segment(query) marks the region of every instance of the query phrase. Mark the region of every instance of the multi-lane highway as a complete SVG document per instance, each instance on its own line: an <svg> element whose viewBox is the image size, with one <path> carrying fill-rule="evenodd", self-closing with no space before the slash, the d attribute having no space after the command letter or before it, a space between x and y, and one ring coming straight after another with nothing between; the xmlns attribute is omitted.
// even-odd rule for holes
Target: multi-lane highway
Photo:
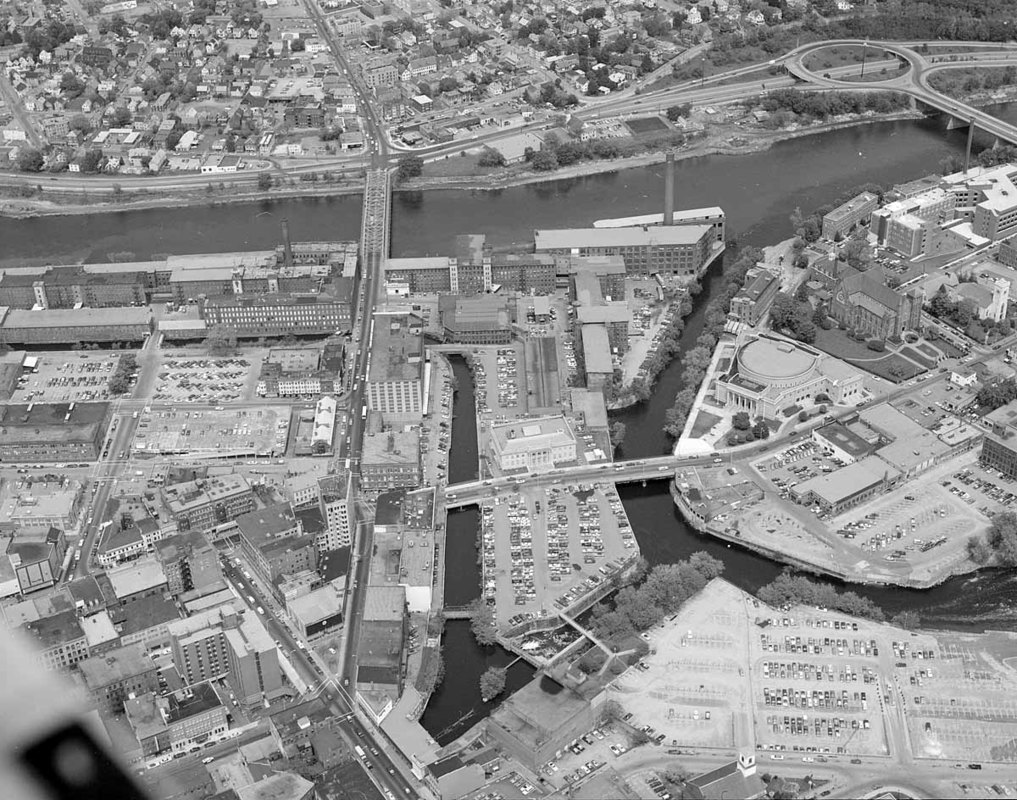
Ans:
<svg viewBox="0 0 1017 800"><path fill-rule="evenodd" d="M971 54L957 62L938 62L933 64L929 57L912 49L905 44L894 42L864 42L860 40L835 40L805 45L783 59L788 71L801 80L826 88L846 89L873 88L890 89L911 95L921 102L965 121L974 123L980 128L1005 141L1017 144L1017 127L959 100L947 97L931 87L928 82L929 74L933 71L960 67L969 68L974 64L983 67L1001 67L1014 66L1017 55L1012 49L1000 48L1004 52ZM895 54L909 65L910 69L898 76L864 85L839 79L826 71L822 75L806 67L805 60L810 54L834 46L858 46L866 44Z"/></svg>

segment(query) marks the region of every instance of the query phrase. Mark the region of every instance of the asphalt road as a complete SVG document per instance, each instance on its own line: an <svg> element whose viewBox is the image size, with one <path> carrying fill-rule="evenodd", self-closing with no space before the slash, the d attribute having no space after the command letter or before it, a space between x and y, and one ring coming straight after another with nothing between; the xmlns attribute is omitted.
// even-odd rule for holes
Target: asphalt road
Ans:
<svg viewBox="0 0 1017 800"><path fill-rule="evenodd" d="M355 718L353 700L335 681L326 679L325 673L298 644L288 627L277 619L275 605L267 599L253 580L249 578L228 559L224 559L224 574L243 599L260 618L274 640L280 643L284 652L307 684L320 692L338 719L338 726L350 748L359 745L365 752L364 762L371 774L372 779L379 783L396 797L417 798L416 788L403 778L393 761ZM252 605L247 597L253 597L255 601Z"/></svg>
<svg viewBox="0 0 1017 800"><path fill-rule="evenodd" d="M100 458L90 478L98 488L91 497L84 512L86 520L79 561L70 577L83 577L99 567L98 562L93 562L92 551L97 543L99 528L106 515L108 502L113 493L116 481L128 468L127 456L139 421L132 411L121 411L119 404L115 402L113 418L116 426L111 428L113 431L106 458ZM121 458L120 452L124 453L125 458ZM92 523L86 522L91 517Z"/></svg>

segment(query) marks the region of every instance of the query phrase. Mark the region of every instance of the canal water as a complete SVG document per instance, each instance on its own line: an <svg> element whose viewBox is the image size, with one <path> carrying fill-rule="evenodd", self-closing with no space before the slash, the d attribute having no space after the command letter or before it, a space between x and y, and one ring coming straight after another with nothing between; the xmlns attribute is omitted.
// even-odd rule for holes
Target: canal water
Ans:
<svg viewBox="0 0 1017 800"><path fill-rule="evenodd" d="M807 210L832 201L850 188L869 181L889 185L936 171L943 158L963 151L965 132L944 130L942 119L871 124L783 142L762 153L683 160L677 164L677 207L722 206L738 244L766 245L790 235L789 216L796 207ZM361 198L342 197L20 220L0 219L0 264L102 262L111 257L145 259L165 253L221 252L275 247L280 241L280 221L288 218L293 240L351 239L359 235ZM396 257L448 253L457 233L484 233L495 247L531 244L533 228L584 226L599 218L658 212L662 206L662 165L490 192L436 191L394 194L391 251ZM671 562L703 549L724 560L727 579L753 591L779 573L780 565L695 534L678 516L663 481L623 487L621 494L643 553L652 564ZM1012 628L1013 577L989 572L924 591L858 589L891 612L908 607L920 611L928 625ZM490 707L480 702L478 680L487 665L508 663L513 656L498 648L478 648L466 623L454 621L446 625L445 656L448 677L431 702L421 722L443 743L483 717ZM660 454L667 446L661 433L665 413L681 383L677 361L663 373L651 400L615 416L628 426L623 456L629 458ZM466 603L479 593L476 536L478 521L475 509L451 514L446 554L448 603ZM458 384L449 478L454 481L475 478L477 461L472 384L464 363L453 365ZM685 343L693 342L701 329L703 309L718 287L719 265L710 272L684 335ZM509 673L510 690L526 682L530 669L518 662ZM1017 104L992 109L1001 118L1017 122Z"/></svg>

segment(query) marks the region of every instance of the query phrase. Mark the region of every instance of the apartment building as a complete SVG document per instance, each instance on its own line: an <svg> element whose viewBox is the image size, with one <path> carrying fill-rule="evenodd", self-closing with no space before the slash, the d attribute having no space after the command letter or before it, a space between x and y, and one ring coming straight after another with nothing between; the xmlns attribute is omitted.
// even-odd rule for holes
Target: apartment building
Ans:
<svg viewBox="0 0 1017 800"><path fill-rule="evenodd" d="M284 690L284 681L274 641L255 614L245 608L239 600L171 623L169 629L174 664L186 685L225 677L241 705L250 706L280 696Z"/></svg>

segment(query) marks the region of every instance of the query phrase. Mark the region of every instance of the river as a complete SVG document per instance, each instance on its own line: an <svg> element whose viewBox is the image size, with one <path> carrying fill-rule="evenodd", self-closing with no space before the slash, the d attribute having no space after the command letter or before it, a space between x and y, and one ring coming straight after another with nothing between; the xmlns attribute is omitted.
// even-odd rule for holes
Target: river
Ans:
<svg viewBox="0 0 1017 800"><path fill-rule="evenodd" d="M728 230L741 244L766 245L790 234L789 216L797 205L805 211L830 201L852 187L870 181L887 185L934 172L942 158L963 152L964 131L945 131L941 119L870 124L782 142L762 153L683 160L677 164L677 207L722 206L728 215ZM163 253L215 252L275 247L282 218L288 218L293 240L357 238L361 205L359 196L189 208L18 220L0 219L0 265L107 260L112 253L130 253L139 260ZM396 256L450 253L453 236L463 233L485 233L493 246L529 245L535 227L586 226L597 218L659 212L662 204L662 165L577 179L484 192L440 191L394 194L391 253ZM679 519L663 481L622 488L622 497L643 552L651 563L667 563L704 548L725 561L727 579L751 591L780 572L780 565L695 534ZM989 572L977 578L957 579L925 592L861 589L890 612L907 607L919 610L928 624L955 627L1011 627L1012 580ZM475 683L486 665L507 663L510 657L499 649L480 650L472 641L466 623L452 622L447 626L445 660L454 679L436 693L422 721L444 741L484 714ZM677 362L663 372L654 396L646 403L617 415L626 425L625 458L660 454L666 445L661 434L664 413L681 385ZM466 602L477 594L476 513L467 510L450 516L446 557L449 601ZM476 463L475 431L465 431L471 411L456 415L450 470L455 481L457 465L472 469ZM719 267L708 277L684 336L693 342L702 326L702 311L715 289ZM473 385L461 364L455 370L459 384L458 409ZM1017 104L993 109L1000 117L1017 120ZM510 673L510 688L525 680L527 671L518 666Z"/></svg>

